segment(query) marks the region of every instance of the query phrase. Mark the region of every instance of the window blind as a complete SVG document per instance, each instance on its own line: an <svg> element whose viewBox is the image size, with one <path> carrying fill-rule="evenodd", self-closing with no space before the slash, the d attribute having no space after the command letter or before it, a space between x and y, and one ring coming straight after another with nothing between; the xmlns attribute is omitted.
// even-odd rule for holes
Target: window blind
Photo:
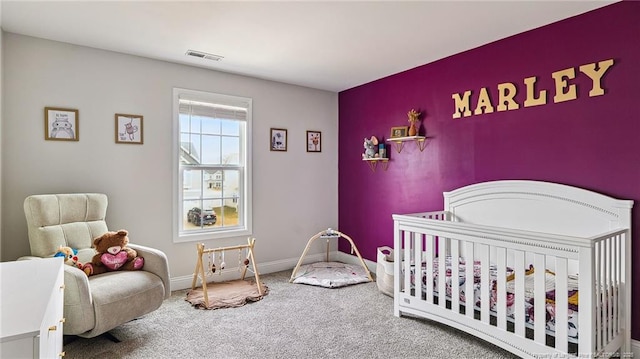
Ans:
<svg viewBox="0 0 640 359"><path fill-rule="evenodd" d="M204 102L180 98L179 103L179 113L185 115L209 117L219 119L246 121L248 108L234 105L229 105L220 103Z"/></svg>

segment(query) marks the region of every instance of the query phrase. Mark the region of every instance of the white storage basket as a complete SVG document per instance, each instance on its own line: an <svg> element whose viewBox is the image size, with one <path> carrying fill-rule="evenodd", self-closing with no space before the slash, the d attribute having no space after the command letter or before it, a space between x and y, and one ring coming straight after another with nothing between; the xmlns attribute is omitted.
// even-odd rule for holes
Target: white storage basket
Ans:
<svg viewBox="0 0 640 359"><path fill-rule="evenodd" d="M376 282L379 290L386 295L393 297L394 287L394 283L393 249L386 246L377 248Z"/></svg>

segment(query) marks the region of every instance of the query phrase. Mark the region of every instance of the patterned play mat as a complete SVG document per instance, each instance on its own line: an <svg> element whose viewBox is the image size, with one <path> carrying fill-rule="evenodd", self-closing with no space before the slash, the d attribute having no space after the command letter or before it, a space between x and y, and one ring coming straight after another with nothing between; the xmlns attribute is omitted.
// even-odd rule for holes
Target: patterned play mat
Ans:
<svg viewBox="0 0 640 359"><path fill-rule="evenodd" d="M339 287L368 282L371 281L364 269L359 265L354 265L337 262L318 262L316 263L301 266L296 274L298 275L293 279L293 283L306 284L331 288Z"/></svg>

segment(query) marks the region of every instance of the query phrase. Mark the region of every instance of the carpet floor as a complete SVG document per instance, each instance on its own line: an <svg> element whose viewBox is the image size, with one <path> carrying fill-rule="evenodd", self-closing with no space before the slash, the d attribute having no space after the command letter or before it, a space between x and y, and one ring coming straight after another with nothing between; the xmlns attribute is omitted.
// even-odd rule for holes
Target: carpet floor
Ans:
<svg viewBox="0 0 640 359"><path fill-rule="evenodd" d="M92 339L65 337L65 358L117 358L324 358L516 358L515 356L497 347L454 329L427 320L393 316L393 299L379 292L374 282L333 289L288 283L291 271L284 271L261 276L261 280L269 287L269 294L260 301L249 303L241 307L212 310L197 309L185 300L187 290L174 291L158 310L114 329L110 333L121 341L117 343L103 335Z"/></svg>

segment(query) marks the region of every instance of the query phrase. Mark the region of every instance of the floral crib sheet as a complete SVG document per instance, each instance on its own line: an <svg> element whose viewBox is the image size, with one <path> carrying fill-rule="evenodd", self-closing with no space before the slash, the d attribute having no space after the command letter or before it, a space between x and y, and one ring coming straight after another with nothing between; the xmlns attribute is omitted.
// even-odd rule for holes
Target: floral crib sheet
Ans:
<svg viewBox="0 0 640 359"><path fill-rule="evenodd" d="M577 343L578 339L578 282L576 276L568 276L568 338L569 342ZM545 274L546 300L545 308L546 316L546 333L552 336L555 332L555 296L555 274L547 270ZM525 323L526 327L533 329L534 319L534 269L532 265L525 272ZM514 296L515 289L514 272L512 268L507 268L507 321L514 322ZM473 262L474 282L473 286L474 290L473 297L475 309L480 310L481 306L481 264L478 260ZM497 267L492 263L489 267L490 277L490 310L492 315L496 315L497 295ZM466 280L465 276L466 266L465 258L460 257L458 261L459 275L458 281L460 302L465 303L466 299L465 286ZM446 271L446 297L450 301L452 292L451 288L452 278L452 258L448 255L445 259ZM436 257L433 262L433 274L432 283L434 290L434 296L438 295L437 288L439 269L439 262ZM423 267L427 264L423 262L422 277L422 283L423 293L426 292L427 272ZM411 281L412 289L415 283L415 270L412 265Z"/></svg>

